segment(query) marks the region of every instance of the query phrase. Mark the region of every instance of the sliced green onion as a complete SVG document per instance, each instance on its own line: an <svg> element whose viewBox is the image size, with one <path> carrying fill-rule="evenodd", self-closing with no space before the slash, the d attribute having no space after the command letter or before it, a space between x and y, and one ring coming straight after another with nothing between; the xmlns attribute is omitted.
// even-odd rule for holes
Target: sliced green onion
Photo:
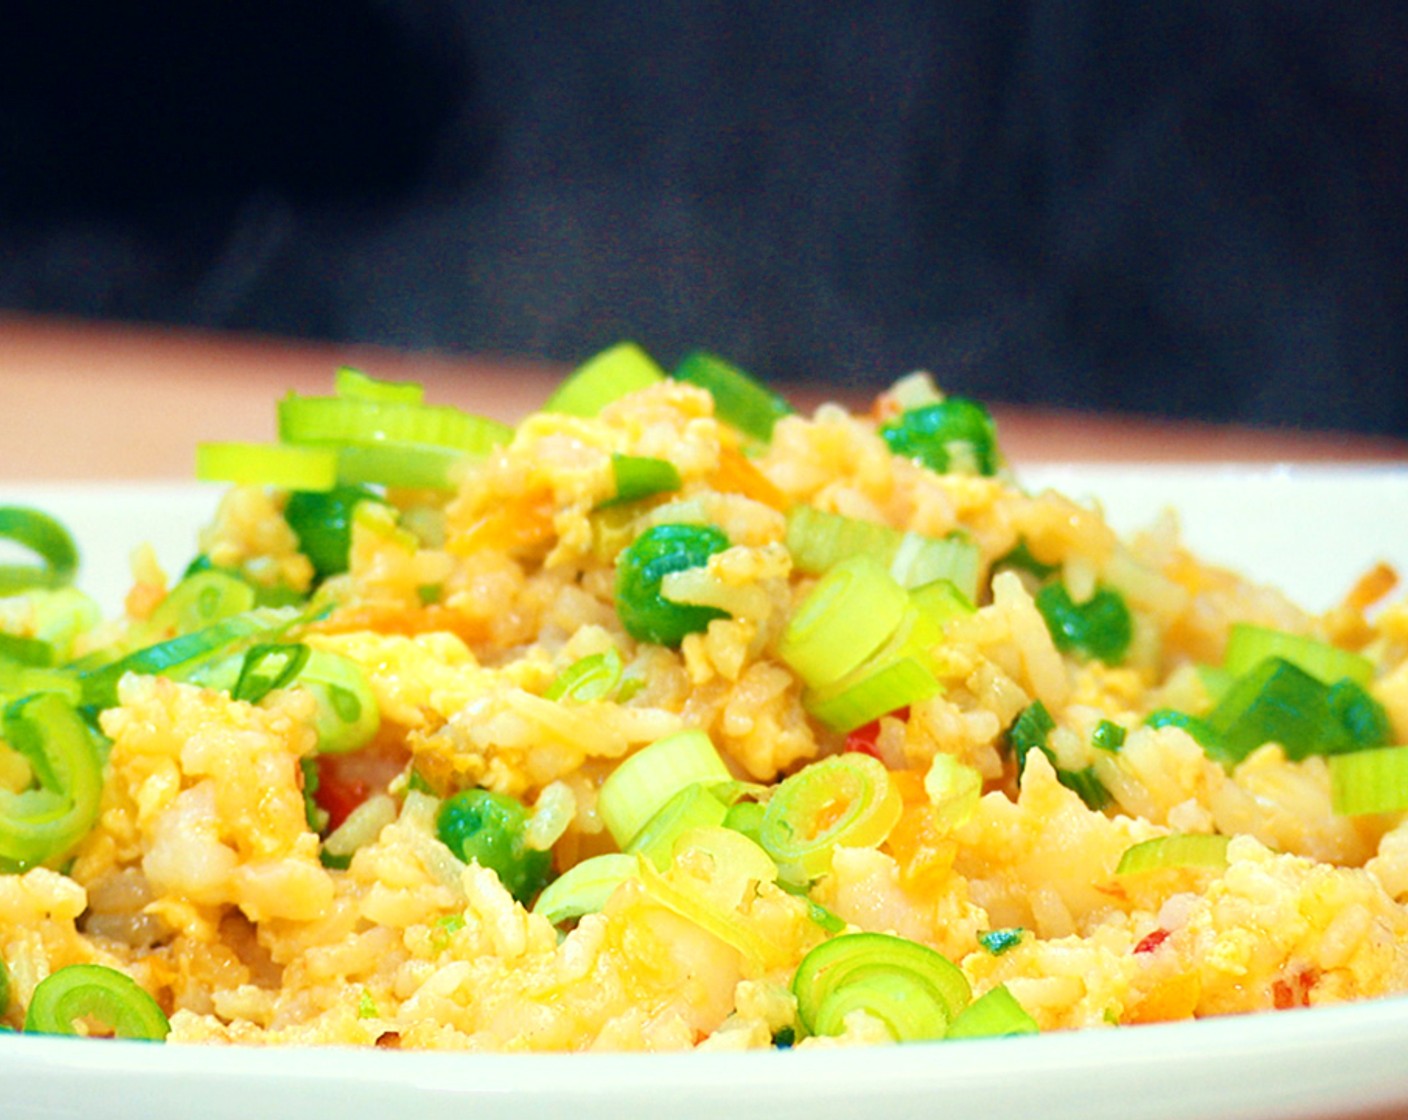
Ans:
<svg viewBox="0 0 1408 1120"><path fill-rule="evenodd" d="M706 630L709 622L727 616L725 612L713 607L675 602L663 596L662 582L668 574L706 565L711 556L729 547L728 537L716 526L681 523L655 525L645 530L618 556L615 595L617 612L626 631L639 641L677 647L688 634Z"/></svg>
<svg viewBox="0 0 1408 1120"><path fill-rule="evenodd" d="M90 831L97 818L102 785L102 761L92 732L73 706L57 693L40 693L9 704L3 714L4 741L29 762L38 787L17 793L0 787L0 861L14 868L27 868L65 855Z"/></svg>
<svg viewBox="0 0 1408 1120"><path fill-rule="evenodd" d="M83 705L100 709L116 705L118 681L127 673L167 676L180 680L217 656L234 652L243 643L256 638L273 639L300 621L303 616L291 609L258 608L221 621L209 627L140 649L119 660L79 673Z"/></svg>
<svg viewBox="0 0 1408 1120"><path fill-rule="evenodd" d="M779 865L781 878L795 883L816 879L830 868L835 847L839 845L874 848L883 842L900 818L903 801L884 764L867 755L851 751L810 764L778 784L767 804L758 837L761 846Z"/></svg>
<svg viewBox="0 0 1408 1120"><path fill-rule="evenodd" d="M643 825L626 847L626 853L643 855L660 871L668 869L673 857L676 841L682 836L699 828L724 826L729 809L712 791L709 784L695 782L678 791Z"/></svg>
<svg viewBox="0 0 1408 1120"><path fill-rule="evenodd" d="M1268 741L1280 744L1290 759L1299 760L1312 755L1329 755L1384 745L1388 734L1388 721L1380 705L1352 680L1345 677L1331 687L1287 660L1271 657L1237 680L1208 716L1207 723L1219 736L1217 759L1225 763L1239 762Z"/></svg>
<svg viewBox="0 0 1408 1120"><path fill-rule="evenodd" d="M582 657L563 670L543 694L547 700L581 703L604 700L616 689L622 677L623 667L619 652L612 647L602 652Z"/></svg>
<svg viewBox="0 0 1408 1120"><path fill-rule="evenodd" d="M993 956L999 956L1006 952L1020 943L1025 930L1019 927L1012 927L989 930L979 933L977 939L980 945Z"/></svg>
<svg viewBox="0 0 1408 1120"><path fill-rule="evenodd" d="M233 699L256 705L271 692L289 684L305 666L310 656L310 649L302 643L263 643L251 647L244 655L236 682L230 692Z"/></svg>
<svg viewBox="0 0 1408 1120"><path fill-rule="evenodd" d="M1175 727L1182 729L1199 744L1210 757L1219 758L1223 754L1219 734L1205 720L1185 712L1170 708L1161 708L1150 712L1143 720L1145 725L1152 728Z"/></svg>
<svg viewBox="0 0 1408 1120"><path fill-rule="evenodd" d="M35 638L9 634L0 632L0 659L18 665L34 668L48 668L53 666L56 660L53 646L48 642Z"/></svg>
<svg viewBox="0 0 1408 1120"><path fill-rule="evenodd" d="M1024 773L1028 756L1034 750L1040 751L1050 762L1060 783L1077 794L1091 811L1100 812L1114 800L1091 765L1079 770L1072 770L1060 766L1055 754L1048 745L1049 734L1055 727L1055 722L1042 702L1037 700L1021 712L1009 730L1008 739L1016 760L1019 778Z"/></svg>
<svg viewBox="0 0 1408 1120"><path fill-rule="evenodd" d="M1123 726L1108 719L1101 719L1091 735L1091 745L1096 749L1111 753L1117 753L1121 750L1127 735L1127 731Z"/></svg>
<svg viewBox="0 0 1408 1120"><path fill-rule="evenodd" d="M962 593L950 579L940 578L912 588L909 593L911 603L934 623L941 627L953 620L974 613L975 608L971 600Z"/></svg>
<svg viewBox="0 0 1408 1120"><path fill-rule="evenodd" d="M597 508L606 508L677 490L682 486L682 479L677 468L667 460L657 458L614 454L611 460L616 492L612 498L600 504Z"/></svg>
<svg viewBox="0 0 1408 1120"><path fill-rule="evenodd" d="M609 832L624 851L650 819L679 791L695 783L728 782L731 775L708 735L701 730L686 730L665 737L626 757L603 783L598 796L598 811Z"/></svg>
<svg viewBox="0 0 1408 1120"><path fill-rule="evenodd" d="M1190 833L1175 833L1135 844L1124 851L1115 869L1115 875L1136 874L1154 870L1198 867L1218 870L1227 868L1227 849L1230 837L1214 834Z"/></svg>
<svg viewBox="0 0 1408 1120"><path fill-rule="evenodd" d="M755 842L758 842L766 807L763 803L755 801L738 801L729 807L722 826L739 832Z"/></svg>
<svg viewBox="0 0 1408 1120"><path fill-rule="evenodd" d="M664 371L637 343L625 341L605 350L581 365L561 383L543 407L543 411L563 413L586 417L596 416L607 404L664 379Z"/></svg>
<svg viewBox="0 0 1408 1120"><path fill-rule="evenodd" d="M291 392L278 403L278 431L281 441L293 444L362 444L383 441L447 448L474 455L483 455L510 439L513 431L502 423L445 405L415 405L333 397L305 397Z"/></svg>
<svg viewBox="0 0 1408 1120"><path fill-rule="evenodd" d="M1222 668L1235 677L1242 676L1269 658L1279 658L1289 662L1329 686L1343 678L1350 678L1361 686L1367 686L1374 675L1374 663L1367 658L1309 637L1245 623L1238 623L1231 626Z"/></svg>
<svg viewBox="0 0 1408 1120"><path fill-rule="evenodd" d="M1399 745L1335 755L1328 759L1331 788L1331 805L1334 812L1341 815L1353 815L1400 812L1408 808L1408 750Z"/></svg>
<svg viewBox="0 0 1408 1120"><path fill-rule="evenodd" d="M1100 588L1088 599L1080 603L1074 602L1063 583L1055 582L1041 588L1035 598L1036 605L1046 624L1058 649L1097 659L1111 665L1118 664L1123 658L1133 637L1132 617L1123 597L1112 589Z"/></svg>
<svg viewBox="0 0 1408 1120"><path fill-rule="evenodd" d="M619 853L607 853L591 857L575 865L552 882L540 893L532 908L533 912L542 915L554 926L602 910L613 892L626 880L638 877L639 862L636 856Z"/></svg>
<svg viewBox="0 0 1408 1120"><path fill-rule="evenodd" d="M791 616L778 644L778 654L811 689L829 685L856 669L896 631L909 601L905 592L878 561L862 554L840 562L820 580Z"/></svg>
<svg viewBox="0 0 1408 1120"><path fill-rule="evenodd" d="M915 459L938 473L954 470L985 475L994 475L999 464L995 426L989 412L981 405L966 398L949 397L939 402L907 411L880 429L881 436L894 453Z"/></svg>
<svg viewBox="0 0 1408 1120"><path fill-rule="evenodd" d="M287 489L318 491L331 489L337 482L338 466L336 452L329 448L235 442L208 442L197 445L195 474L198 481L271 486Z"/></svg>
<svg viewBox="0 0 1408 1120"><path fill-rule="evenodd" d="M313 649L298 673L295 686L311 693L317 702L315 721L319 753L347 753L360 749L374 737L380 726L380 710L376 697L360 667L349 658L325 650Z"/></svg>
<svg viewBox="0 0 1408 1120"><path fill-rule="evenodd" d="M27 1012L24 1027L26 1033L74 1036L80 1033L75 1024L77 1020L90 1019L99 1021L119 1039L146 1041L164 1041L170 1029L169 1021L155 1000L129 976L110 968L94 964L75 964L56 970L35 987Z"/></svg>
<svg viewBox="0 0 1408 1120"><path fill-rule="evenodd" d="M1008 733L1008 740L1013 751L1019 777L1025 769L1027 757L1032 750L1038 750L1047 756L1054 768L1057 761L1047 745L1048 735L1055 727L1055 722L1042 702L1038 699L1019 713Z"/></svg>
<svg viewBox="0 0 1408 1120"><path fill-rule="evenodd" d="M709 352L697 351L687 355L674 370L674 378L706 389L714 399L716 415L745 434L765 444L770 442L776 421L794 411L788 402L734 365Z"/></svg>
<svg viewBox="0 0 1408 1120"><path fill-rule="evenodd" d="M1039 581L1043 581L1059 571L1059 565L1045 563L1039 560L1033 555L1025 538L1021 538L1013 548L993 563L994 569L1013 569L1031 574Z"/></svg>
<svg viewBox="0 0 1408 1120"><path fill-rule="evenodd" d="M924 779L924 787L933 809L934 822L941 833L947 833L970 820L979 806L983 782L981 774L976 769L961 762L951 755L939 751L934 757Z"/></svg>
<svg viewBox="0 0 1408 1120"><path fill-rule="evenodd" d="M847 733L893 711L921 702L941 693L943 689L926 663L917 657L903 657L886 662L869 672L866 666L835 684L804 694L803 703L806 710L824 725L837 732Z"/></svg>
<svg viewBox="0 0 1408 1120"><path fill-rule="evenodd" d="M777 868L767 854L751 840L736 831L717 827L696 829L680 837L676 844L706 857L712 868L707 877L691 873L689 865L673 864L668 874L659 873L648 859L638 858L638 872L647 896L739 950L749 962L768 970L780 967L787 953L739 909L745 891L776 880Z"/></svg>
<svg viewBox="0 0 1408 1120"><path fill-rule="evenodd" d="M942 686L934 675L931 649L942 639L942 631L933 621L911 606L898 627L884 645L851 673L823 688L807 690L803 695L803 704L807 711L832 730L845 733L899 709L923 701L942 692Z"/></svg>
<svg viewBox="0 0 1408 1120"><path fill-rule="evenodd" d="M297 491L289 495L283 517L298 539L299 547L312 564L319 580L348 571L354 511L363 502L385 503L378 495L364 487L339 486L324 492Z"/></svg>
<svg viewBox="0 0 1408 1120"><path fill-rule="evenodd" d="M801 503L788 511L785 543L796 569L806 575L821 575L852 556L867 555L883 563L900 584L908 589L944 578L949 579L968 601L975 600L981 557L977 544L961 536L935 538L898 530L882 524L822 511Z"/></svg>
<svg viewBox="0 0 1408 1120"><path fill-rule="evenodd" d="M3 1016L8 1009L10 1000L10 976L8 968L3 959L0 957L0 1016Z"/></svg>
<svg viewBox="0 0 1408 1120"><path fill-rule="evenodd" d="M1077 794L1089 809L1099 813L1112 803L1113 797L1102 782L1093 766L1087 766L1079 770L1056 767L1058 782Z"/></svg>
<svg viewBox="0 0 1408 1120"><path fill-rule="evenodd" d="M387 403L395 403L415 405L423 404L425 388L418 382L396 382L374 378L353 367L344 366L337 369L335 376L335 393L339 397Z"/></svg>
<svg viewBox="0 0 1408 1120"><path fill-rule="evenodd" d="M377 485L410 489L451 490L457 488L459 468L477 458L478 454L452 449L392 440L373 442L344 442L336 446L337 481L344 485Z"/></svg>
<svg viewBox="0 0 1408 1120"><path fill-rule="evenodd" d="M42 511L24 507L0 506L0 541L10 541L35 555L39 562L35 564L0 564L0 596L7 596L37 588L55 588L71 583L78 567L78 554L72 536L60 522Z"/></svg>
<svg viewBox="0 0 1408 1120"><path fill-rule="evenodd" d="M1235 680L1235 676L1219 666L1201 665L1197 669L1197 674L1210 703L1215 704L1224 696Z"/></svg>
<svg viewBox="0 0 1408 1120"><path fill-rule="evenodd" d="M838 1035L844 1032L846 1015L861 1009L880 1020L897 1042L942 1038L971 998L971 989L962 972L942 954L918 943L888 934L865 932L840 935L813 948L800 963L791 983L802 1025L812 1035Z"/></svg>
<svg viewBox="0 0 1408 1120"><path fill-rule="evenodd" d="M953 1021L945 1037L950 1040L980 1038L1007 1037L1039 1033L1038 1024L1020 1004L1005 985L998 984L964 1008Z"/></svg>
<svg viewBox="0 0 1408 1120"><path fill-rule="evenodd" d="M857 555L873 556L887 566L897 548L901 533L887 525L822 511L810 505L800 504L788 510L785 543L797 570L808 575L822 575L842 561Z"/></svg>
<svg viewBox="0 0 1408 1120"><path fill-rule="evenodd" d="M250 610L255 604L255 591L246 581L228 573L212 569L184 577L152 612L147 621L149 630L156 633L186 634Z"/></svg>
<svg viewBox="0 0 1408 1120"><path fill-rule="evenodd" d="M942 538L934 538L906 531L900 538L890 563L891 574L906 588L917 588L942 580L949 580L964 601L971 603L977 594L981 555L978 546L963 534L955 534Z"/></svg>

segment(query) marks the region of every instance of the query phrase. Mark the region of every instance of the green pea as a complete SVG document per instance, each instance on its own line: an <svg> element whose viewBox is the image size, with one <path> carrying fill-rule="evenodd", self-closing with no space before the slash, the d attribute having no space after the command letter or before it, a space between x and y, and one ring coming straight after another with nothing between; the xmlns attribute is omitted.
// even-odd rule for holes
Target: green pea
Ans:
<svg viewBox="0 0 1408 1120"><path fill-rule="evenodd" d="M686 635L705 630L711 620L729 617L726 612L712 607L672 602L662 595L661 585L665 575L705 565L711 556L729 547L728 537L717 526L692 524L664 524L647 529L623 552L618 561L616 592L617 613L628 633L637 640L677 647Z"/></svg>
<svg viewBox="0 0 1408 1120"><path fill-rule="evenodd" d="M512 797L481 789L460 791L444 801L437 812L436 823L437 836L458 858L467 863L473 861L495 872L508 890L519 902L528 903L542 888L548 879L551 857L549 852L529 848L524 840L529 814L523 804Z"/></svg>
<svg viewBox="0 0 1408 1120"><path fill-rule="evenodd" d="M963 397L949 397L940 402L907 411L881 428L880 434L895 453L916 459L929 468L940 473L963 467L982 475L991 475L996 472L998 461L995 427L990 414L982 405Z"/></svg>

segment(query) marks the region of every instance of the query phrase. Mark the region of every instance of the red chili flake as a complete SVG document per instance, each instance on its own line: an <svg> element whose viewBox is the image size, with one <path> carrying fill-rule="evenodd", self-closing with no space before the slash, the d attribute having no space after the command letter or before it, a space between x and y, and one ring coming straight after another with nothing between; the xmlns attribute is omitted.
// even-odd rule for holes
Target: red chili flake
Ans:
<svg viewBox="0 0 1408 1120"><path fill-rule="evenodd" d="M1153 952L1171 935L1171 931L1163 928L1157 928L1141 939L1132 951L1137 954Z"/></svg>
<svg viewBox="0 0 1408 1120"><path fill-rule="evenodd" d="M1313 969L1302 969L1289 979L1277 979L1272 986L1273 1003L1276 1009L1285 1010L1297 1007L1308 1007L1310 1003L1310 993L1318 979L1318 972Z"/></svg>

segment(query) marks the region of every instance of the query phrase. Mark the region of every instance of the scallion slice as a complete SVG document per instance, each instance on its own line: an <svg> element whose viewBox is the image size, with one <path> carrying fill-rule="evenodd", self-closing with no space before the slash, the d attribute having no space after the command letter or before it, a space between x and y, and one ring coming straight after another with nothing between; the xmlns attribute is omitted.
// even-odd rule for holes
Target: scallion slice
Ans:
<svg viewBox="0 0 1408 1120"><path fill-rule="evenodd" d="M1367 686L1374 675L1374 662L1360 655L1305 636L1245 623L1238 623L1231 626L1222 668L1235 677L1241 677L1269 658L1279 658L1289 662L1328 685L1332 685L1342 678L1350 678L1361 686Z"/></svg>
<svg viewBox="0 0 1408 1120"><path fill-rule="evenodd" d="M858 555L841 562L824 575L791 616L778 644L778 654L810 688L821 688L831 684L857 668L893 634L903 618L908 599L905 592L883 566L869 556Z"/></svg>
<svg viewBox="0 0 1408 1120"><path fill-rule="evenodd" d="M39 510L25 507L3 506L0 510L0 541L10 541L35 555L38 564L0 563L0 596L7 596L38 588L55 588L71 583L78 567L78 553L71 534L58 520Z"/></svg>
<svg viewBox="0 0 1408 1120"><path fill-rule="evenodd" d="M942 631L933 621L913 607L909 607L899 626L883 646L858 667L840 679L826 686L804 692L803 704L807 711L832 730L846 733L889 713L942 693L942 686L935 676L930 651L942 638Z"/></svg>
<svg viewBox="0 0 1408 1120"><path fill-rule="evenodd" d="M981 557L977 545L963 536L936 538L898 530L882 524L826 512L801 503L788 511L785 543L797 570L807 575L822 575L840 562L857 555L867 555L883 563L902 586L910 588L947 578L968 601L976 599Z"/></svg>
<svg viewBox="0 0 1408 1120"><path fill-rule="evenodd" d="M981 797L983 780L978 770L959 761L953 756L939 751L934 757L924 778L924 788L932 806L935 825L942 834L960 826L972 817L976 811Z"/></svg>
<svg viewBox="0 0 1408 1120"><path fill-rule="evenodd" d="M374 378L353 367L344 366L337 369L335 376L335 392L338 397L387 403L422 404L424 399L424 387L418 382L396 382Z"/></svg>
<svg viewBox="0 0 1408 1120"><path fill-rule="evenodd" d="M637 856L620 853L607 853L591 857L576 864L546 886L533 904L532 911L555 925L600 911L614 892L624 881L638 877L640 865Z"/></svg>
<svg viewBox="0 0 1408 1120"><path fill-rule="evenodd" d="M1053 582L1041 588L1035 598L1035 603L1045 622L1057 648L1116 665L1122 661L1133 637L1133 619L1124 599L1118 592L1108 588L1099 588L1087 599L1078 603L1073 600L1063 583Z"/></svg>
<svg viewBox="0 0 1408 1120"><path fill-rule="evenodd" d="M271 640L300 621L303 616L294 610L269 608L253 610L221 621L209 627L140 649L118 660L79 673L83 704L100 710L116 704L118 682L127 673L165 676L182 679L204 663L220 655L234 652L248 641L260 638Z"/></svg>
<svg viewBox="0 0 1408 1120"><path fill-rule="evenodd" d="M973 1001L959 1013L950 1026L945 1036L949 1040L1016 1036L1039 1033L1038 1024L1020 1004L1005 985L998 984Z"/></svg>
<svg viewBox="0 0 1408 1120"><path fill-rule="evenodd" d="M50 643L36 638L0 632L0 661L9 662L16 665L34 668L51 668L55 662L55 651Z"/></svg>
<svg viewBox="0 0 1408 1120"><path fill-rule="evenodd" d="M64 855L86 835L96 821L102 786L102 765L93 733L69 701L56 693L39 693L8 704L3 713L3 734L5 741L28 761L37 782L36 788L17 793L0 787L0 862L15 868L28 868Z"/></svg>
<svg viewBox="0 0 1408 1120"><path fill-rule="evenodd" d="M208 442L197 445L195 474L198 481L272 486L290 490L321 491L331 489L338 480L338 464L336 451L330 448L236 442Z"/></svg>
<svg viewBox="0 0 1408 1120"><path fill-rule="evenodd" d="M612 646L605 651L580 658L562 671L543 694L548 700L584 703L606 699L616 688L622 678L623 666L619 652Z"/></svg>
<svg viewBox="0 0 1408 1120"><path fill-rule="evenodd" d="M120 1039L163 1042L169 1032L170 1024L156 1001L132 978L116 970L98 964L75 964L58 969L36 985L26 1015L24 1032L57 1035L77 1035L76 1020L91 1019L101 1023Z"/></svg>
<svg viewBox="0 0 1408 1120"><path fill-rule="evenodd" d="M1137 874L1155 870L1197 867L1218 870L1227 868L1227 852L1229 837L1215 834L1191 833L1174 833L1132 845L1123 852L1115 870L1116 875Z"/></svg>
<svg viewBox="0 0 1408 1120"><path fill-rule="evenodd" d="M767 804L759 831L759 844L779 865L781 878L801 884L817 878L830 868L835 846L876 847L885 840L900 818L903 801L884 764L867 755L851 751L812 763L779 783Z"/></svg>
<svg viewBox="0 0 1408 1120"><path fill-rule="evenodd" d="M941 1039L972 997L969 983L959 968L937 951L913 941L883 933L865 932L839 935L813 948L798 965L791 987L798 1002L798 1014L804 1028L812 1035L839 1035L844 1031L846 1014L862 1009L882 1022L896 1041Z"/></svg>
<svg viewBox="0 0 1408 1120"><path fill-rule="evenodd" d="M147 620L149 632L160 634L186 634L250 610L255 604L255 591L246 581L226 572L210 569L184 577L153 611Z"/></svg>
<svg viewBox="0 0 1408 1120"><path fill-rule="evenodd" d="M598 811L609 832L623 850L628 847L648 821L679 791L695 783L728 782L731 775L708 735L703 731L691 729L667 736L626 757L602 784L598 800Z"/></svg>
<svg viewBox="0 0 1408 1120"><path fill-rule="evenodd" d="M664 804L641 828L626 847L628 853L644 856L659 870L664 871L671 862L676 842L681 836L698 828L723 826L728 813L727 805L710 791L710 784L695 782L681 789Z"/></svg>
<svg viewBox="0 0 1408 1120"><path fill-rule="evenodd" d="M322 445L362 444L383 441L447 448L473 455L483 455L510 439L513 431L504 424L445 405L416 405L334 397L307 397L291 393L278 402L278 434L284 443Z"/></svg>
<svg viewBox="0 0 1408 1120"><path fill-rule="evenodd" d="M606 508L677 490L682 486L682 480L678 470L670 461L657 458L614 454L611 460L616 492L612 498L600 504L597 508Z"/></svg>
<svg viewBox="0 0 1408 1120"><path fill-rule="evenodd" d="M974 613L975 608L971 600L960 591L951 579L940 578L912 588L909 593L911 603L933 622L941 627L955 619Z"/></svg>
<svg viewBox="0 0 1408 1120"><path fill-rule="evenodd" d="M905 588L917 588L942 580L949 581L965 602L971 603L976 598L981 556L977 545L963 534L956 534L941 538L928 537L914 532L905 532L900 538L890 562L891 573Z"/></svg>
<svg viewBox="0 0 1408 1120"><path fill-rule="evenodd" d="M1121 750L1127 736L1127 731L1123 726L1108 719L1101 719L1093 731L1091 737L1091 745L1096 749L1111 753L1117 753Z"/></svg>
<svg viewBox="0 0 1408 1120"><path fill-rule="evenodd" d="M1408 750L1400 745L1334 755L1328 760L1331 788L1331 805L1334 813L1347 816L1378 813L1397 813L1408 809Z"/></svg>
<svg viewBox="0 0 1408 1120"><path fill-rule="evenodd" d="M298 672L295 685L311 693L317 702L315 721L319 753L348 753L359 749L373 738L381 724L380 710L375 694L358 664L349 658L326 650L313 649Z"/></svg>
<svg viewBox="0 0 1408 1120"><path fill-rule="evenodd" d="M311 650L303 643L262 643L251 647L243 657L238 676L230 694L233 699L256 705L273 690L284 687L294 680L309 660Z"/></svg>
<svg viewBox="0 0 1408 1120"><path fill-rule="evenodd" d="M410 489L453 490L458 484L458 472L462 466L475 460L477 453L394 440L383 440L374 442L346 442L335 446L337 481L344 485L370 484Z"/></svg>
<svg viewBox="0 0 1408 1120"><path fill-rule="evenodd" d="M693 384L707 390L714 399L716 415L745 434L765 444L771 440L773 428L778 420L794 411L788 402L734 365L711 353L698 351L689 354L678 364L673 375L678 380Z"/></svg>
<svg viewBox="0 0 1408 1120"><path fill-rule="evenodd" d="M664 371L637 343L625 341L603 351L581 365L559 385L543 407L543 411L564 413L586 417L595 416L609 403L664 379Z"/></svg>
<svg viewBox="0 0 1408 1120"><path fill-rule="evenodd" d="M1237 679L1206 719L1218 738L1216 759L1229 765L1243 760L1255 749L1268 742L1280 743L1289 759L1298 760L1314 755L1330 755L1385 745L1390 730L1382 707L1351 678L1342 678L1330 686L1286 659L1274 657L1260 661L1252 671Z"/></svg>

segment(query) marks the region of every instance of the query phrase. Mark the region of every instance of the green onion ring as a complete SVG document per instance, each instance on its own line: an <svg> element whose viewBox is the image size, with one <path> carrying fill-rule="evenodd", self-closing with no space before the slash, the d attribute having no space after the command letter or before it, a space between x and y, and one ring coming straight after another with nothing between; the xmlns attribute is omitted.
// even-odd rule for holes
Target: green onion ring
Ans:
<svg viewBox="0 0 1408 1120"><path fill-rule="evenodd" d="M86 1018L100 1020L117 1038L144 1041L164 1041L170 1030L170 1023L155 1000L132 978L114 969L95 964L77 964L56 970L35 988L27 1011L24 1028L27 1033L74 1036L79 1033L73 1025L76 1020Z"/></svg>
<svg viewBox="0 0 1408 1120"><path fill-rule="evenodd" d="M36 588L52 588L70 584L78 567L78 552L72 536L60 522L44 512L26 507L0 506L0 540L9 540L35 554L39 558L40 564L0 564L0 596L6 596Z"/></svg>

